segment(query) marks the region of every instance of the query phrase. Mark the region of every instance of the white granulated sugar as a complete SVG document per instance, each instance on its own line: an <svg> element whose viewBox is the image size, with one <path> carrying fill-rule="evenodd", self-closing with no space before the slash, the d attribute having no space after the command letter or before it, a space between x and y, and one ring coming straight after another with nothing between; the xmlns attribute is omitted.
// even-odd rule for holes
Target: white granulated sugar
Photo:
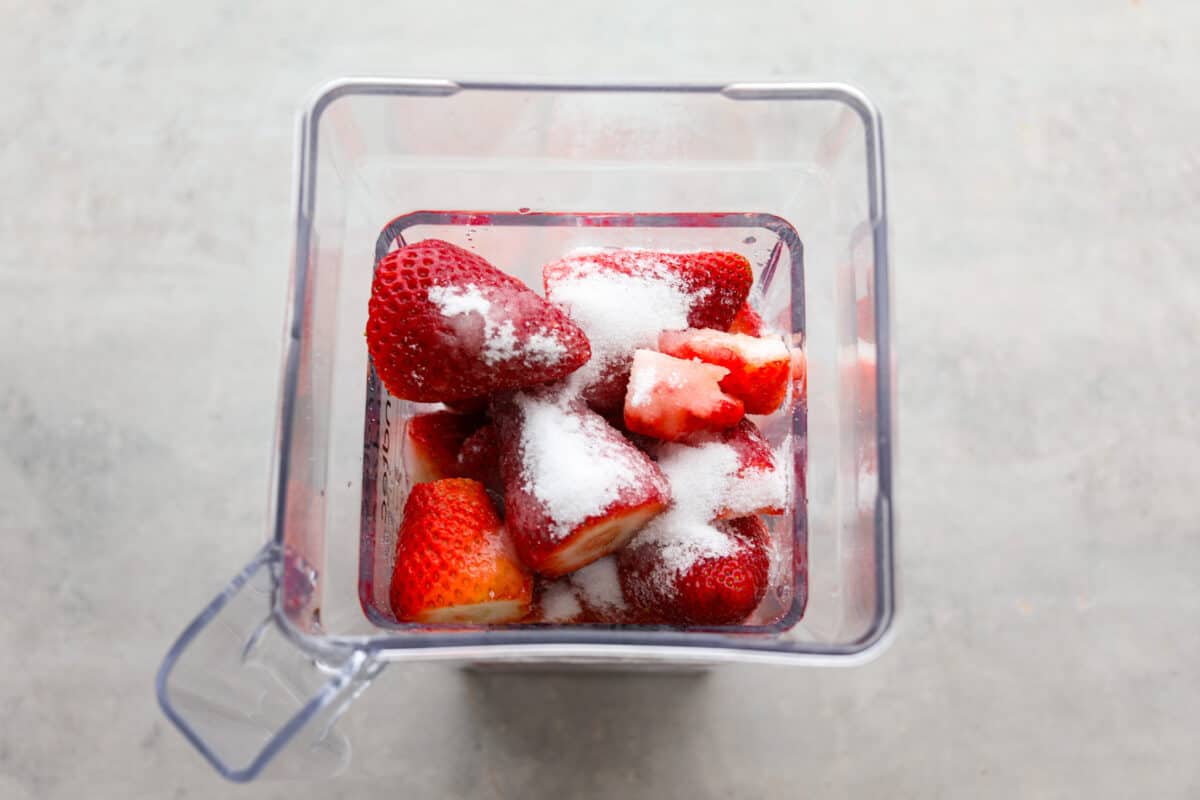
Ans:
<svg viewBox="0 0 1200 800"><path fill-rule="evenodd" d="M545 327L538 332L529 336L525 346L526 359L530 362L550 365L558 362L568 353L565 345L551 334Z"/></svg>
<svg viewBox="0 0 1200 800"><path fill-rule="evenodd" d="M692 299L677 280L669 277L637 276L614 273L599 273L568 278L550 285L548 295L551 301L562 306L588 337L592 350L591 359L571 376L569 384L576 391L598 382L609 366L629 357L635 349L655 346L660 331L686 328Z"/></svg>
<svg viewBox="0 0 1200 800"><path fill-rule="evenodd" d="M755 469L739 477L740 458L736 448L722 442L709 442L702 445L666 444L660 447L658 464L671 484L673 503L668 511L651 521L638 536L637 543L657 545L661 550L661 563L651 578L662 588L669 588L676 576L687 571L700 560L732 554L738 545L737 541L711 523L718 513L726 510L732 516L742 516L770 506L786 507L788 472L777 467L782 463L780 451L774 453L776 468L769 470Z"/></svg>
<svg viewBox="0 0 1200 800"><path fill-rule="evenodd" d="M485 363L492 365L516 359L529 363L554 364L566 354L566 347L544 328L532 336L523 344L518 341L513 321L509 319L497 321L492 315L492 304L475 284L469 284L464 287L442 286L431 287L427 293L428 300L436 305L444 317L451 318L477 313L482 317L484 324L484 340L481 355Z"/></svg>
<svg viewBox="0 0 1200 800"><path fill-rule="evenodd" d="M753 470L743 476L736 476L731 479L726 492L724 505L728 510L730 516L741 516L754 513L763 508L785 508L787 500L787 487L783 471L778 469L769 470Z"/></svg>
<svg viewBox="0 0 1200 800"><path fill-rule="evenodd" d="M732 446L719 442L711 442L698 446L667 444L660 448L658 464L670 483L674 501L669 513L680 518L706 523L714 517L724 504L729 488L734 479L739 466L739 455Z"/></svg>
<svg viewBox="0 0 1200 800"><path fill-rule="evenodd" d="M472 283L463 288L448 286L431 286L427 294L429 301L438 306L444 317L451 317L476 312L482 315L487 320L492 305L483 295L477 286Z"/></svg>
<svg viewBox="0 0 1200 800"><path fill-rule="evenodd" d="M564 582L557 582L547 587L540 600L543 620L547 622L564 622L576 618L582 611L582 606L573 589L570 585Z"/></svg>
<svg viewBox="0 0 1200 800"><path fill-rule="evenodd" d="M678 444L665 444L660 451L658 464L671 484L673 503L667 511L654 519L638 534L636 543L658 546L661 551L661 561L651 578L663 588L670 586L674 577L685 572L702 559L722 556L733 552L735 542L725 533L709 524L724 503L727 490L738 469L739 459L737 452L728 444L713 442L696 447Z"/></svg>
<svg viewBox="0 0 1200 800"><path fill-rule="evenodd" d="M578 570L570 576L570 582L578 591L583 602L595 609L609 611L626 609L626 602L619 582L616 557L608 556Z"/></svg>
<svg viewBox="0 0 1200 800"><path fill-rule="evenodd" d="M706 559L717 558L733 554L738 546L737 540L709 523L669 512L651 521L639 535L639 541L659 547L660 559L652 575L652 580L664 588L671 586L676 577L685 573L698 563Z"/></svg>
<svg viewBox="0 0 1200 800"><path fill-rule="evenodd" d="M629 402L632 407L641 407L649 401L651 392L657 381L657 374L654 368L648 365L639 367L637 371L632 374L629 389L630 389Z"/></svg>
<svg viewBox="0 0 1200 800"><path fill-rule="evenodd" d="M512 320L506 320L498 325L493 324L489 317L485 316L485 343L483 353L484 360L490 364L495 364L501 361L511 359L519 354L519 349Z"/></svg>
<svg viewBox="0 0 1200 800"><path fill-rule="evenodd" d="M636 485L637 478L631 469L630 455L623 440L614 439L606 422L597 416L572 410L565 399L547 399L521 395L516 399L524 416L521 437L524 473L527 477L526 489L544 505L548 514L558 524L551 534L562 539L590 517L601 513L618 498L621 491Z"/></svg>

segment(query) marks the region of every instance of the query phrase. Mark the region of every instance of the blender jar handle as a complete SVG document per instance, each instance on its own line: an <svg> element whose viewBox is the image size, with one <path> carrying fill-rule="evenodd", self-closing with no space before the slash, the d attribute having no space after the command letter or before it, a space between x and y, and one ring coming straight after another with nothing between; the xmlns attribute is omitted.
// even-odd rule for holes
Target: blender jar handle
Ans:
<svg viewBox="0 0 1200 800"><path fill-rule="evenodd" d="M165 714L223 777L240 782L252 780L273 760L272 774L289 777L328 777L342 770L349 761L350 743L332 724L380 671L383 664L364 650L349 649L316 656L300 648L283 631L272 606L283 560L278 544L267 544L182 633L164 658L156 679L157 698ZM275 759L293 739L285 758Z"/></svg>

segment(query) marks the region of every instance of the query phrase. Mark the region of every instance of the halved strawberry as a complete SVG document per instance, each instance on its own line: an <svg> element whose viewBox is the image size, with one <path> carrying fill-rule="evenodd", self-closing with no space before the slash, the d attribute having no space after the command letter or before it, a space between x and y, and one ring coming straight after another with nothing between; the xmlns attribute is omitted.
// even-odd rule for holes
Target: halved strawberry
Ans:
<svg viewBox="0 0 1200 800"><path fill-rule="evenodd" d="M408 400L455 402L560 379L588 361L591 352L585 335L563 312L479 256L447 242L430 239L401 248L387 255L376 268L368 311L367 344L377 374L392 395Z"/></svg>
<svg viewBox="0 0 1200 800"><path fill-rule="evenodd" d="M398 621L432 623L496 623L517 621L526 615L532 599L532 576L518 563L505 530L481 483L472 480L452 478L414 486L405 505L404 516L397 535L395 561L390 587L391 609Z"/></svg>
<svg viewBox="0 0 1200 800"><path fill-rule="evenodd" d="M659 331L707 324L724 329L732 321L749 290L752 277L748 261L734 253L671 253L641 250L593 250L573 254L543 267L543 278L547 299L564 309L587 334L592 350L591 360L569 378L570 388L601 413L619 412L623 404L634 349L655 347Z"/></svg>
<svg viewBox="0 0 1200 800"><path fill-rule="evenodd" d="M730 333L738 333L756 337L761 336L765 333L765 326L762 318L749 303L744 303L728 329Z"/></svg>
<svg viewBox="0 0 1200 800"><path fill-rule="evenodd" d="M455 468L455 475L479 480L487 488L497 493L502 493L502 480L500 474L500 445L495 424L488 423L479 428L465 438L457 454Z"/></svg>
<svg viewBox="0 0 1200 800"><path fill-rule="evenodd" d="M737 624L750 615L766 594L770 569L769 532L760 518L749 516L707 524L667 515L649 525L618 556L619 577L626 597L642 611L648 621L662 624L707 626Z"/></svg>
<svg viewBox="0 0 1200 800"><path fill-rule="evenodd" d="M458 455L466 439L481 425L482 419L479 415L464 415L446 411L415 415L406 421L404 430L403 459L407 474L412 484L421 483L462 475L458 462Z"/></svg>
<svg viewBox="0 0 1200 800"><path fill-rule="evenodd" d="M696 359L726 368L729 374L721 379L721 389L744 402L746 414L769 414L777 409L786 395L790 370L789 351L782 339L776 336L756 337L708 329L679 331L664 331L659 337L659 350L682 359Z"/></svg>
<svg viewBox="0 0 1200 800"><path fill-rule="evenodd" d="M571 572L622 547L639 528L663 510L671 499L667 482L652 461L580 400L547 392L518 394L493 402L493 415L498 427L507 522L518 553L526 565L542 575L555 576Z"/></svg>
<svg viewBox="0 0 1200 800"><path fill-rule="evenodd" d="M708 364L680 359L650 350L637 350L634 355L624 414L625 425L630 431L666 440L679 440L701 431L721 430L737 423L744 416L742 401L723 392L719 384L729 374L727 369Z"/></svg>

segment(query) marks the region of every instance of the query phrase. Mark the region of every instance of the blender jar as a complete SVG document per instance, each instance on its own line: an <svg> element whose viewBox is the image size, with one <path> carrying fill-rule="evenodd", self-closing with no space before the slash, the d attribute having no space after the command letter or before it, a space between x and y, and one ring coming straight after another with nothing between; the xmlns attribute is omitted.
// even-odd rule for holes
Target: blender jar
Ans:
<svg viewBox="0 0 1200 800"><path fill-rule="evenodd" d="M156 692L164 712L223 776L251 780L289 743L303 755L291 763L324 775L347 763L350 747L332 723L389 661L432 658L471 662L601 663L627 667L755 660L807 665L861 662L882 648L893 617L892 508L892 364L889 345L889 278L881 122L869 100L852 88L836 84L566 85L364 79L335 82L319 92L300 119L295 206L296 239L273 478L272 536L255 557L179 636L159 669ZM775 546L796 569L772 587L761 624L694 630L614 626L433 627L398 624L383 601L399 510L409 487L398 457L400 430L420 406L391 397L373 375L363 337L373 266L390 248L432 236L478 251L534 288L540 285L540 265L578 246L735 250L753 264L758 309L775 330L786 331L807 362L807 394L764 428L772 442L790 441L795 480L790 511L771 522Z"/></svg>

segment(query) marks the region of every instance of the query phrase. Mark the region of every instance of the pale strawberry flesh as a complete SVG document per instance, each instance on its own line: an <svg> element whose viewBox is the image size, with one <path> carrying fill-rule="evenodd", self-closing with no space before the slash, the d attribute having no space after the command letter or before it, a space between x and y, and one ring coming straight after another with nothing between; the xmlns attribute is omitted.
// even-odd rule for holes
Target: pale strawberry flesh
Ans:
<svg viewBox="0 0 1200 800"><path fill-rule="evenodd" d="M729 373L726 369L707 364L679 359L650 350L637 350L634 356L630 382L626 397L624 418L626 427L631 431L669 441L677 441L702 431L718 431L735 425L743 416L743 402L723 392L719 382Z"/></svg>
<svg viewBox="0 0 1200 800"><path fill-rule="evenodd" d="M689 330L680 331L666 331L659 335L658 346L660 351L684 359L695 359L724 368L729 371L720 381L721 389L743 402L746 413L763 415L772 413L781 405L787 393L791 368L789 351L782 338L775 336L757 337L708 329Z"/></svg>

